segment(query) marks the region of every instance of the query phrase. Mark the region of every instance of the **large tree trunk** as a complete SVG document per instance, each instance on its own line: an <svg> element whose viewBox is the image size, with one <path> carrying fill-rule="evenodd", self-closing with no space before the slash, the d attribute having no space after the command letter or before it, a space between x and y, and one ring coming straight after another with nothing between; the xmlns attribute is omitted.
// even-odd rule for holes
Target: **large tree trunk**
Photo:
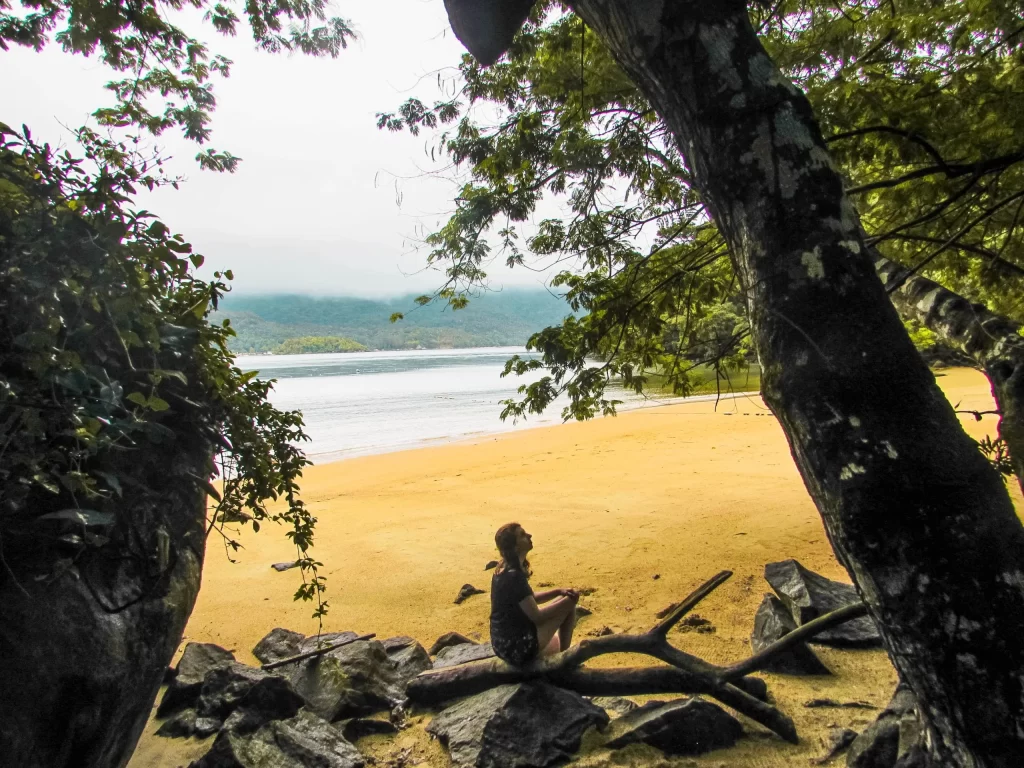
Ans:
<svg viewBox="0 0 1024 768"><path fill-rule="evenodd" d="M747 294L767 402L782 423L800 472L823 518L831 543L871 609L896 667L917 693L932 728L932 752L946 766L1007 766L1024 764L1024 532L1000 478L965 434L926 366L915 352L875 272L860 234L859 220L832 165L806 98L782 75L761 46L741 2L574 0L572 6L605 42L671 128L695 176L696 185L728 243Z"/></svg>
<svg viewBox="0 0 1024 768"><path fill-rule="evenodd" d="M1000 478L968 438L904 330L875 272L862 238L857 212L844 194L807 101L768 58L739 0L570 0L570 4L600 36L672 130L694 174L696 185L729 245L746 292L763 375L763 395L782 425L803 478L822 516L833 547L868 604L898 670L918 696L930 726L930 750L942 766L1015 766L1024 764L1024 532Z"/></svg>
<svg viewBox="0 0 1024 768"><path fill-rule="evenodd" d="M193 480L210 476L210 444L197 438L194 445L147 446L130 457L131 469L121 466L138 484L125 484L124 499L103 505L118 516L115 527L101 531L110 543L94 548L63 544L51 536L59 530L45 530L32 521L2 529L4 562L0 568L0 765L22 768L117 768L129 762L198 594L205 541L206 497ZM82 534L82 528L70 527L70 535Z"/></svg>
<svg viewBox="0 0 1024 768"><path fill-rule="evenodd" d="M907 276L907 270L877 253L873 253L875 267L895 306L904 317L913 318L934 332L945 342L973 359L988 374L994 398L1000 413L999 431L1006 443L1018 482L1024 492L1024 338L1018 334L1019 325L978 305L928 279L918 275Z"/></svg>

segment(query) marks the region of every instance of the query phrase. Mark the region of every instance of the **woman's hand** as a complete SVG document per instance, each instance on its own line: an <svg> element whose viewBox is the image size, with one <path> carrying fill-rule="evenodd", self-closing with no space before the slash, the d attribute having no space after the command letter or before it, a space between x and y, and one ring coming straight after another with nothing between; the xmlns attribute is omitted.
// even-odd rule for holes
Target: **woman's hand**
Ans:
<svg viewBox="0 0 1024 768"><path fill-rule="evenodd" d="M578 603L580 596L578 591L572 588L563 588L559 590L562 597L570 598L574 603Z"/></svg>

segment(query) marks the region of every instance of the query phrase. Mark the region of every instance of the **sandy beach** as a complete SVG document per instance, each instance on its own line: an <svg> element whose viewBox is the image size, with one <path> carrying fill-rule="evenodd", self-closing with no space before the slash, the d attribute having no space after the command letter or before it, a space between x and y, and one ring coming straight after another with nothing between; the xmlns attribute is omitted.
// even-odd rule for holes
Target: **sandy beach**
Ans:
<svg viewBox="0 0 1024 768"><path fill-rule="evenodd" d="M324 630L413 636L428 647L439 634L454 630L486 641L489 600L485 593L456 606L452 602L463 583L489 589L485 563L496 556L492 534L502 523L517 520L534 535L533 587L546 584L594 589L581 603L594 612L577 627L582 636L606 626L616 631L645 630L656 621L654 614L723 568L735 575L695 610L715 627L714 633L671 632L674 645L715 662L736 661L747 656L754 613L768 587L762 576L765 563L790 558L833 579L849 580L832 553L819 517L802 484L777 421L756 395L714 401L684 402L586 422L538 428L456 444L354 459L308 468L302 481L303 497L319 519L315 556L324 563L330 607ZM803 744L790 746L747 721L748 735L736 748L695 759L665 760L649 748L631 747L618 755L595 749L577 764L588 766L627 765L776 766L802 764L825 751L821 743L830 726L861 728L878 713L853 709L807 709L803 702L814 697L865 701L882 708L891 694L896 676L883 651L820 650L819 656L836 674L823 678L764 675L777 705L795 720ZM230 563L216 537L209 540L202 591L182 641L214 642L233 651L239 660L252 663L251 647L274 626L315 634L310 604L292 602L298 573L272 571L270 564L295 558L282 530L269 525L256 536L247 529L239 537L244 547ZM208 743L154 737L151 723L130 766L137 768L184 765L207 749ZM948 369L935 374L951 402L963 409L992 409L986 378L971 369ZM424 765L445 766L445 752L422 732L427 715L414 717L417 725L391 740L392 746L410 746ZM965 429L976 438L995 433L995 417L963 415ZM385 737L371 737L358 743L368 754L383 753ZM602 663L645 664L646 660L603 657ZM1015 481L1010 487L1019 510L1024 509Z"/></svg>

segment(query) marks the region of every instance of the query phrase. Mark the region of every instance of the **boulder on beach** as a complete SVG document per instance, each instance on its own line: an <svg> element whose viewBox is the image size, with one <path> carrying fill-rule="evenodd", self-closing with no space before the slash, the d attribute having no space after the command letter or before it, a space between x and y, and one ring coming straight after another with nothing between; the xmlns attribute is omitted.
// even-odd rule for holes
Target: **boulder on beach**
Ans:
<svg viewBox="0 0 1024 768"><path fill-rule="evenodd" d="M847 768L894 768L898 765L914 765L914 755L922 750L924 731L918 715L916 697L907 685L899 684L890 702L874 722L852 741L847 756Z"/></svg>
<svg viewBox="0 0 1024 768"><path fill-rule="evenodd" d="M430 656L421 644L413 638L404 636L383 639L382 644L388 656L395 665L399 680L403 685L417 675L433 666Z"/></svg>
<svg viewBox="0 0 1024 768"><path fill-rule="evenodd" d="M758 653L794 630L797 626L791 615L783 603L774 595L766 594L755 615L754 628L751 637L751 651ZM800 675L827 675L831 672L820 660L806 642L801 642L773 658L763 669L770 672Z"/></svg>
<svg viewBox="0 0 1024 768"><path fill-rule="evenodd" d="M287 666L287 674L298 693L306 700L309 710L330 721L366 715L383 710L389 710L405 701L404 683L395 664L388 655L383 645L375 640L361 640Z"/></svg>
<svg viewBox="0 0 1024 768"><path fill-rule="evenodd" d="M454 768L544 768L566 761L578 749L584 731L594 725L602 727L610 721L604 710L575 693L541 682L531 682L497 687L465 699L439 713L427 727L428 733L437 736L448 749Z"/></svg>
<svg viewBox="0 0 1024 768"><path fill-rule="evenodd" d="M862 601L853 586L828 579L805 568L797 560L790 560L766 564L764 575L797 624L802 625L820 616ZM808 642L838 646L877 646L881 644L881 637L873 620L867 615L849 621L818 634Z"/></svg>
<svg viewBox="0 0 1024 768"><path fill-rule="evenodd" d="M232 653L214 644L206 643L188 643L175 669L175 673L170 681L156 713L158 717L165 717L180 710L194 706L207 673L215 668L226 666L236 660Z"/></svg>
<svg viewBox="0 0 1024 768"><path fill-rule="evenodd" d="M611 727L606 747L621 748L636 743L644 743L657 748L669 755L696 755L734 745L744 732L739 721L720 707L697 696L668 702L652 701L618 718Z"/></svg>
<svg viewBox="0 0 1024 768"><path fill-rule="evenodd" d="M190 768L363 768L365 760L356 748L331 724L311 713L304 711L291 719L271 721L253 732L243 733L229 729L222 730L208 752L201 758L191 763Z"/></svg>

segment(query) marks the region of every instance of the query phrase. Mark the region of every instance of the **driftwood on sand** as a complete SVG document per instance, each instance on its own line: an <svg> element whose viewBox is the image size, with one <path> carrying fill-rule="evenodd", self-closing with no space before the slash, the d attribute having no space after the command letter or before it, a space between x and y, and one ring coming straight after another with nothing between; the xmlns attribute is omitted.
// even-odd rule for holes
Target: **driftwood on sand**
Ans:
<svg viewBox="0 0 1024 768"><path fill-rule="evenodd" d="M589 696L615 696L672 693L704 694L713 698L771 730L787 741L797 743L798 739L793 721L775 707L763 701L763 683L744 677L763 667L780 652L827 629L865 614L866 607L859 603L822 616L792 632L748 659L727 667L717 666L674 647L667 640L667 632L702 600L731 576L732 571L722 571L690 594L669 614L645 633L611 635L585 640L561 653L540 659L527 666L514 667L494 658L421 673L408 684L407 694L413 702L428 705L482 692L499 685L541 678L555 685ZM607 653L638 653L654 657L670 666L630 668L584 668L584 662Z"/></svg>

